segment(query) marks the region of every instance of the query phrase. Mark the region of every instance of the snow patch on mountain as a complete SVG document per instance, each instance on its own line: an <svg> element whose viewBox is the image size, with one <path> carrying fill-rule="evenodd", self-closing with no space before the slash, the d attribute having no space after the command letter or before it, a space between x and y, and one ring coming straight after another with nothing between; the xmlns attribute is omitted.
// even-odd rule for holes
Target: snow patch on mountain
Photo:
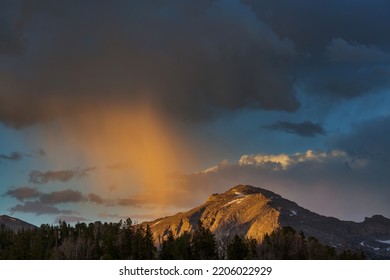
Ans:
<svg viewBox="0 0 390 280"><path fill-rule="evenodd" d="M290 210L290 216L296 216L297 215L297 211L295 210Z"/></svg>
<svg viewBox="0 0 390 280"><path fill-rule="evenodd" d="M365 241L363 241L359 243L359 245L370 248L371 249L375 251L377 251L381 249L379 247L375 247L368 245L365 244Z"/></svg>
<svg viewBox="0 0 390 280"><path fill-rule="evenodd" d="M378 242L386 244L390 244L390 240L375 240Z"/></svg>
<svg viewBox="0 0 390 280"><path fill-rule="evenodd" d="M157 222L152 225L153 226L154 226L160 223L161 221L161 220Z"/></svg>
<svg viewBox="0 0 390 280"><path fill-rule="evenodd" d="M246 196L240 192L235 192L235 194L237 197L241 197Z"/></svg>
<svg viewBox="0 0 390 280"><path fill-rule="evenodd" d="M244 196L245 197L238 198L231 201L225 204L223 207L227 206L234 203L240 204L246 197Z"/></svg>

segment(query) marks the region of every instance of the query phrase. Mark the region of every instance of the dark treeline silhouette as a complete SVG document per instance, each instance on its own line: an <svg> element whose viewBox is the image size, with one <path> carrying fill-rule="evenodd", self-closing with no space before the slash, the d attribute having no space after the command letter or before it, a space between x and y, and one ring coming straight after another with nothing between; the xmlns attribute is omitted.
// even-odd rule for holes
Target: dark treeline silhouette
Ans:
<svg viewBox="0 0 390 280"><path fill-rule="evenodd" d="M154 244L152 231L149 226L133 225L131 219L117 223L77 223L74 227L62 221L57 226L49 225L43 225L33 230L23 230L15 232L0 224L0 259L26 260L63 259L119 259L123 260L128 259L195 259L209 260L214 259L365 259L364 253L348 251L337 252L334 248L322 244L316 239L311 237L307 238L302 233L298 233L290 227L286 227L264 236L263 241L258 243L256 239L243 239L237 235L225 245L219 244L210 230L204 227L200 221L197 228L193 233L185 233L177 237L170 231L159 243L158 249Z"/></svg>
<svg viewBox="0 0 390 280"><path fill-rule="evenodd" d="M356 252L349 250L343 250L339 252L333 247L321 244L318 239L312 237L306 238L302 232L298 234L292 227L284 227L269 234L265 235L261 243L258 244L256 239L243 239L236 235L229 243L226 250L228 259L253 259L276 260L303 260L307 259L318 260L322 260L365 259L366 257L362 251Z"/></svg>

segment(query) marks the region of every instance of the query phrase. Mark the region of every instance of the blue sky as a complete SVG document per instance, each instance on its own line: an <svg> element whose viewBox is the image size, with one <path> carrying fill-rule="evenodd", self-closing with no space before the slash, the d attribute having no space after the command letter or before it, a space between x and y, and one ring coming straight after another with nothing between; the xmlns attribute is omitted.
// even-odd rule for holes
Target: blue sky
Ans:
<svg viewBox="0 0 390 280"><path fill-rule="evenodd" d="M390 81L390 44L389 3L380 0L368 1L275 1L229 0L179 1L135 1L33 1L0 1L0 213L14 216L36 224L55 223L60 219L72 222L82 221L131 219L143 221L185 210L204 202L211 193L222 192L237 184L244 183L272 190L310 210L348 220L362 221L364 217L379 214L390 217L390 176L387 170L390 158Z"/></svg>

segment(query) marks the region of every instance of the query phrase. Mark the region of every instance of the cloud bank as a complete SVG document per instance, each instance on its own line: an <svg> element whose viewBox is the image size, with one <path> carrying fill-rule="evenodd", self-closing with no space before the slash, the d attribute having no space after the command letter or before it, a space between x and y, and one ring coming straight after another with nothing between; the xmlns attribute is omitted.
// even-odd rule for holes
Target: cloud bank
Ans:
<svg viewBox="0 0 390 280"><path fill-rule="evenodd" d="M109 4L105 1L77 1L55 2L39 1L33 5L26 1L15 4L7 8L14 13L0 15L3 23L8 27L2 36L3 46L0 50L8 59L7 64L0 68L0 80L3 86L0 92L0 121L14 127L21 127L48 120L71 116L91 107L104 109L105 104L131 104L145 99L164 114L183 120L197 121L211 118L217 109L234 110L245 108L257 108L288 111L295 111L300 105L295 97L291 72L295 54L294 44L287 38L281 37L255 15L249 7L237 1L196 1L192 2L174 1L155 3L140 1L119 1ZM9 55L13 45L16 54Z"/></svg>

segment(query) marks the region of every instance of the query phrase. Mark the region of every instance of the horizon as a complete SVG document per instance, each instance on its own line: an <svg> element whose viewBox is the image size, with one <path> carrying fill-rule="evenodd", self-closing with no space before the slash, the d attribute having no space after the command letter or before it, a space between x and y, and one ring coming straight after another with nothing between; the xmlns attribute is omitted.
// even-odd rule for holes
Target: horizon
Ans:
<svg viewBox="0 0 390 280"><path fill-rule="evenodd" d="M56 224L60 219L69 223L97 221L150 220L188 210L202 203L213 193L220 193L238 184L251 185L269 190L317 214L358 222L377 214L390 218L390 175L388 171L390 134L390 39L383 35L389 32L390 4L382 1L362 1L355 3L345 0L309 4L304 1L233 0L177 1L150 3L143 1L128 1L109 3L105 1L0 1L0 214L14 217L33 224Z"/></svg>

